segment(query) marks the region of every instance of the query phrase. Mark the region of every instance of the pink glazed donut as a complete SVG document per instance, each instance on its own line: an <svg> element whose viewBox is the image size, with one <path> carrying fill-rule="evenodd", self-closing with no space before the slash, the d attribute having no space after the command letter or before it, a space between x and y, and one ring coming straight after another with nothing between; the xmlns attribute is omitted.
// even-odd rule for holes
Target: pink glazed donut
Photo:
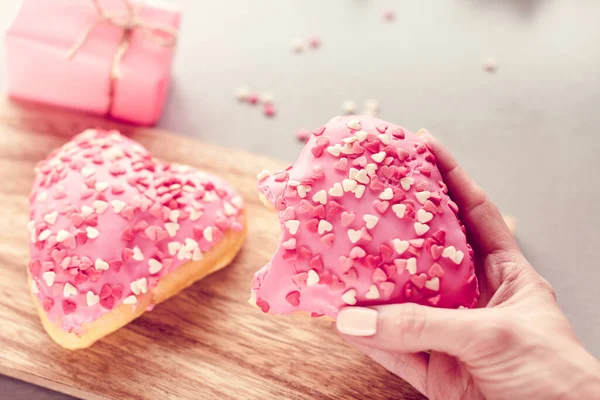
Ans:
<svg viewBox="0 0 600 400"><path fill-rule="evenodd" d="M242 245L246 234L244 202L223 180L183 165L169 164L155 158L139 144L113 131L88 130L55 151L36 167L36 177L30 198L31 209L29 226L31 259L28 272L33 297L44 327L50 336L63 347L73 349L87 347L208 274L228 265Z"/></svg>
<svg viewBox="0 0 600 400"><path fill-rule="evenodd" d="M300 311L316 316L327 315L335 319L340 308L349 305L363 306L410 302L445 308L475 307L479 292L472 257L472 250L466 239L465 230L457 216L458 208L448 195L434 156L425 142L418 136L398 126L372 117L350 116L334 118L312 134L294 165L274 174L264 171L259 174L259 191L264 203L277 209L282 231L280 243L272 260L254 275L250 300L266 313L285 314Z"/></svg>

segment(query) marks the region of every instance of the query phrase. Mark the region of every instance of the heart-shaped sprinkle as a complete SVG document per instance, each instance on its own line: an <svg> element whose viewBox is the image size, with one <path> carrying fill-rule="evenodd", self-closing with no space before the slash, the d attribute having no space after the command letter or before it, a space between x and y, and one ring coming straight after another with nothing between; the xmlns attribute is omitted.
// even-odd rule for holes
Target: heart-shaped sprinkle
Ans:
<svg viewBox="0 0 600 400"><path fill-rule="evenodd" d="M400 181L400 183L402 187L407 192L414 183L414 179L407 177L406 178L402 178Z"/></svg>
<svg viewBox="0 0 600 400"><path fill-rule="evenodd" d="M426 283L427 279L427 278L426 274L422 274L424 273L417 275L412 275L410 279L414 283L416 287L420 289L424 287Z"/></svg>
<svg viewBox="0 0 600 400"><path fill-rule="evenodd" d="M389 206L389 202L387 201L383 201L375 200L374 203L375 208L376 208L379 213L384 214L387 210Z"/></svg>
<svg viewBox="0 0 600 400"><path fill-rule="evenodd" d="M343 197L344 192L343 189L342 185L340 183L336 182L333 187L329 189L328 194L334 197Z"/></svg>
<svg viewBox="0 0 600 400"><path fill-rule="evenodd" d="M76 296L78 293L77 289L70 283L68 282L64 284L63 291L63 295L66 299L67 298L72 295L72 296Z"/></svg>
<svg viewBox="0 0 600 400"><path fill-rule="evenodd" d="M311 286L316 284L319 283L320 279L319 276L316 271L311 269L311 270L308 271L307 280L306 282L307 286Z"/></svg>
<svg viewBox="0 0 600 400"><path fill-rule="evenodd" d="M365 214L363 217L364 222L365 221L367 229L371 229L375 227L379 221L379 218L373 215L369 214Z"/></svg>
<svg viewBox="0 0 600 400"><path fill-rule="evenodd" d="M416 232L418 236L421 236L425 234L431 228L427 225L423 224L419 222L415 222L414 225L415 232Z"/></svg>
<svg viewBox="0 0 600 400"><path fill-rule="evenodd" d="M355 190L355 189L357 186L357 181L350 179L344 179L342 182L342 186L345 192L349 192Z"/></svg>
<svg viewBox="0 0 600 400"><path fill-rule="evenodd" d="M392 206L392 209L397 217L401 219L404 218L406 212L406 208L407 208L405 204L396 204Z"/></svg>
<svg viewBox="0 0 600 400"><path fill-rule="evenodd" d="M87 305L91 307L99 303L100 301L100 296L99 296L95 294L91 291L88 291L86 294L86 299Z"/></svg>
<svg viewBox="0 0 600 400"><path fill-rule="evenodd" d="M393 191L391 188L387 188L379 195L379 199L384 200L391 200L393 197Z"/></svg>
<svg viewBox="0 0 600 400"><path fill-rule="evenodd" d="M398 255L402 255L407 249L408 251L409 245L410 245L408 241L402 240L397 238L392 241L394 248L398 254Z"/></svg>
<svg viewBox="0 0 600 400"><path fill-rule="evenodd" d="M297 307L300 303L300 292L298 291L294 291L292 292L291 292L286 295L286 299L292 306Z"/></svg>
<svg viewBox="0 0 600 400"><path fill-rule="evenodd" d="M440 281L438 277L434 277L429 280L426 281L424 285L427 289L434 291L439 291L440 283Z"/></svg>
<svg viewBox="0 0 600 400"><path fill-rule="evenodd" d="M355 219L355 214L351 212L349 212L344 211L341 215L341 223L343 227L347 227L351 224L352 224Z"/></svg>
<svg viewBox="0 0 600 400"><path fill-rule="evenodd" d="M359 120L355 119L356 120L350 120L346 125L349 129L353 130L358 131L361 129L361 125Z"/></svg>
<svg viewBox="0 0 600 400"><path fill-rule="evenodd" d="M333 227L333 225L326 220L320 220L319 222L318 229L318 233L322 235L322 234L332 231Z"/></svg>
<svg viewBox="0 0 600 400"><path fill-rule="evenodd" d="M56 273L52 271L46 271L48 272L44 272L42 276L47 286L50 287L54 284L55 276L56 278Z"/></svg>
<svg viewBox="0 0 600 400"><path fill-rule="evenodd" d="M369 299L370 300L375 300L380 298L380 293L376 285L371 285L368 292L365 294L365 298Z"/></svg>
<svg viewBox="0 0 600 400"><path fill-rule="evenodd" d="M362 258L366 256L366 252L361 247L357 246L356 246L352 248L350 252L350 257L354 259Z"/></svg>
<svg viewBox="0 0 600 400"><path fill-rule="evenodd" d="M372 278L375 283L379 283L387 280L387 276L385 272L380 268L376 268L374 272L373 273Z"/></svg>
<svg viewBox="0 0 600 400"><path fill-rule="evenodd" d="M357 172L354 178L357 182L364 184L368 184L370 181L366 170L364 169L362 169Z"/></svg>
<svg viewBox="0 0 600 400"><path fill-rule="evenodd" d="M378 163L381 163L385 158L386 157L386 153L384 152L378 152L380 153L373 154L372 153L371 158Z"/></svg>
<svg viewBox="0 0 600 400"><path fill-rule="evenodd" d="M356 290L352 289L351 289L347 291L342 295L342 301L347 304L350 305L355 305L356 303Z"/></svg>
<svg viewBox="0 0 600 400"><path fill-rule="evenodd" d="M357 186L354 190L355 197L358 199L362 198L363 194L364 195L366 188L364 185L357 185Z"/></svg>
<svg viewBox="0 0 600 400"><path fill-rule="evenodd" d="M344 256L340 256L339 261L340 265L342 268L342 272L344 273L348 271L353 265L354 264L354 260L351 258Z"/></svg>
<svg viewBox="0 0 600 400"><path fill-rule="evenodd" d="M360 240L362 236L362 232L359 230L349 229L348 231L348 235L350 240L352 243L356 243Z"/></svg>
<svg viewBox="0 0 600 400"><path fill-rule="evenodd" d="M433 214L424 210L425 209L420 209L417 213L417 217L418 221L422 223L426 223L432 220L433 218Z"/></svg>
<svg viewBox="0 0 600 400"><path fill-rule="evenodd" d="M363 142L367 138L368 134L366 131L359 130L354 133L355 137L357 138L359 142Z"/></svg>
<svg viewBox="0 0 600 400"><path fill-rule="evenodd" d="M415 195L417 199L421 204L425 204L425 203L431 196L431 192L427 191L423 191L419 192L416 192Z"/></svg>

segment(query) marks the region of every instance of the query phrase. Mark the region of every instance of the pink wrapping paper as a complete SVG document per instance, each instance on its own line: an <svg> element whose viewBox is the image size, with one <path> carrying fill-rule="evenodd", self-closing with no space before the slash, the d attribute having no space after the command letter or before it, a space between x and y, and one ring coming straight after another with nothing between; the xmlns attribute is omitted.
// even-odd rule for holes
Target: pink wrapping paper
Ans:
<svg viewBox="0 0 600 400"><path fill-rule="evenodd" d="M6 53L9 96L67 107L144 125L153 125L161 115L169 85L174 47L161 46L139 29L133 31L129 45L120 63L121 79L114 80L111 97L111 70L113 66L113 58L122 38L123 29L105 22L92 31L83 45L71 60L67 59L68 51L73 45L98 18L98 14L90 0L24 0L21 8L6 36ZM142 20L178 29L180 21L180 11L167 3L147 0L139 15ZM122 12L126 10L122 0L102 0L101 5L109 12Z"/></svg>

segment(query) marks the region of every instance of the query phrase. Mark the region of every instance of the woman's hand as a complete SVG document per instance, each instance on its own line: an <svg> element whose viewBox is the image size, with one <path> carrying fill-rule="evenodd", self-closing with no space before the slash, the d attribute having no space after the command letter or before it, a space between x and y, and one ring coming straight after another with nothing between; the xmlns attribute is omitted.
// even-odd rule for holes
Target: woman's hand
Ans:
<svg viewBox="0 0 600 400"><path fill-rule="evenodd" d="M431 399L587 399L600 398L600 363L583 348L576 337L569 322L558 307L553 289L533 268L524 257L496 207L458 164L446 148L428 133L423 134L438 160L438 165L451 194L461 211L461 218L467 229L475 254L476 269L481 289L480 308L471 310L446 310L411 304L388 305L369 308L348 307L340 311L336 328L352 343L386 368L402 378Z"/></svg>

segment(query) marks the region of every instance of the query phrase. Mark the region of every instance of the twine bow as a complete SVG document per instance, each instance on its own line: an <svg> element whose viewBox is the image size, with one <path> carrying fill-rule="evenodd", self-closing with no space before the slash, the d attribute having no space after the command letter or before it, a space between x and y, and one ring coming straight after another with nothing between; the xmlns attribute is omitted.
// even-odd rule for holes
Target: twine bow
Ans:
<svg viewBox="0 0 600 400"><path fill-rule="evenodd" d="M176 43L178 35L178 31L172 27L162 24L158 24L141 18L139 14L144 5L142 0L134 5L130 0L122 0L126 8L125 12L107 12L100 3L100 0L92 0L94 6L98 15L98 19L87 27L79 39L72 45L67 54L67 59L71 60L82 47L94 30L105 22L122 29L122 35L118 46L113 56L112 64L110 74L111 79L110 96L111 103L108 109L111 109L114 90L114 82L122 77L120 65L123 57L130 45L131 37L132 33L136 30L142 31L146 35L148 39L160 46L169 47L173 47Z"/></svg>

